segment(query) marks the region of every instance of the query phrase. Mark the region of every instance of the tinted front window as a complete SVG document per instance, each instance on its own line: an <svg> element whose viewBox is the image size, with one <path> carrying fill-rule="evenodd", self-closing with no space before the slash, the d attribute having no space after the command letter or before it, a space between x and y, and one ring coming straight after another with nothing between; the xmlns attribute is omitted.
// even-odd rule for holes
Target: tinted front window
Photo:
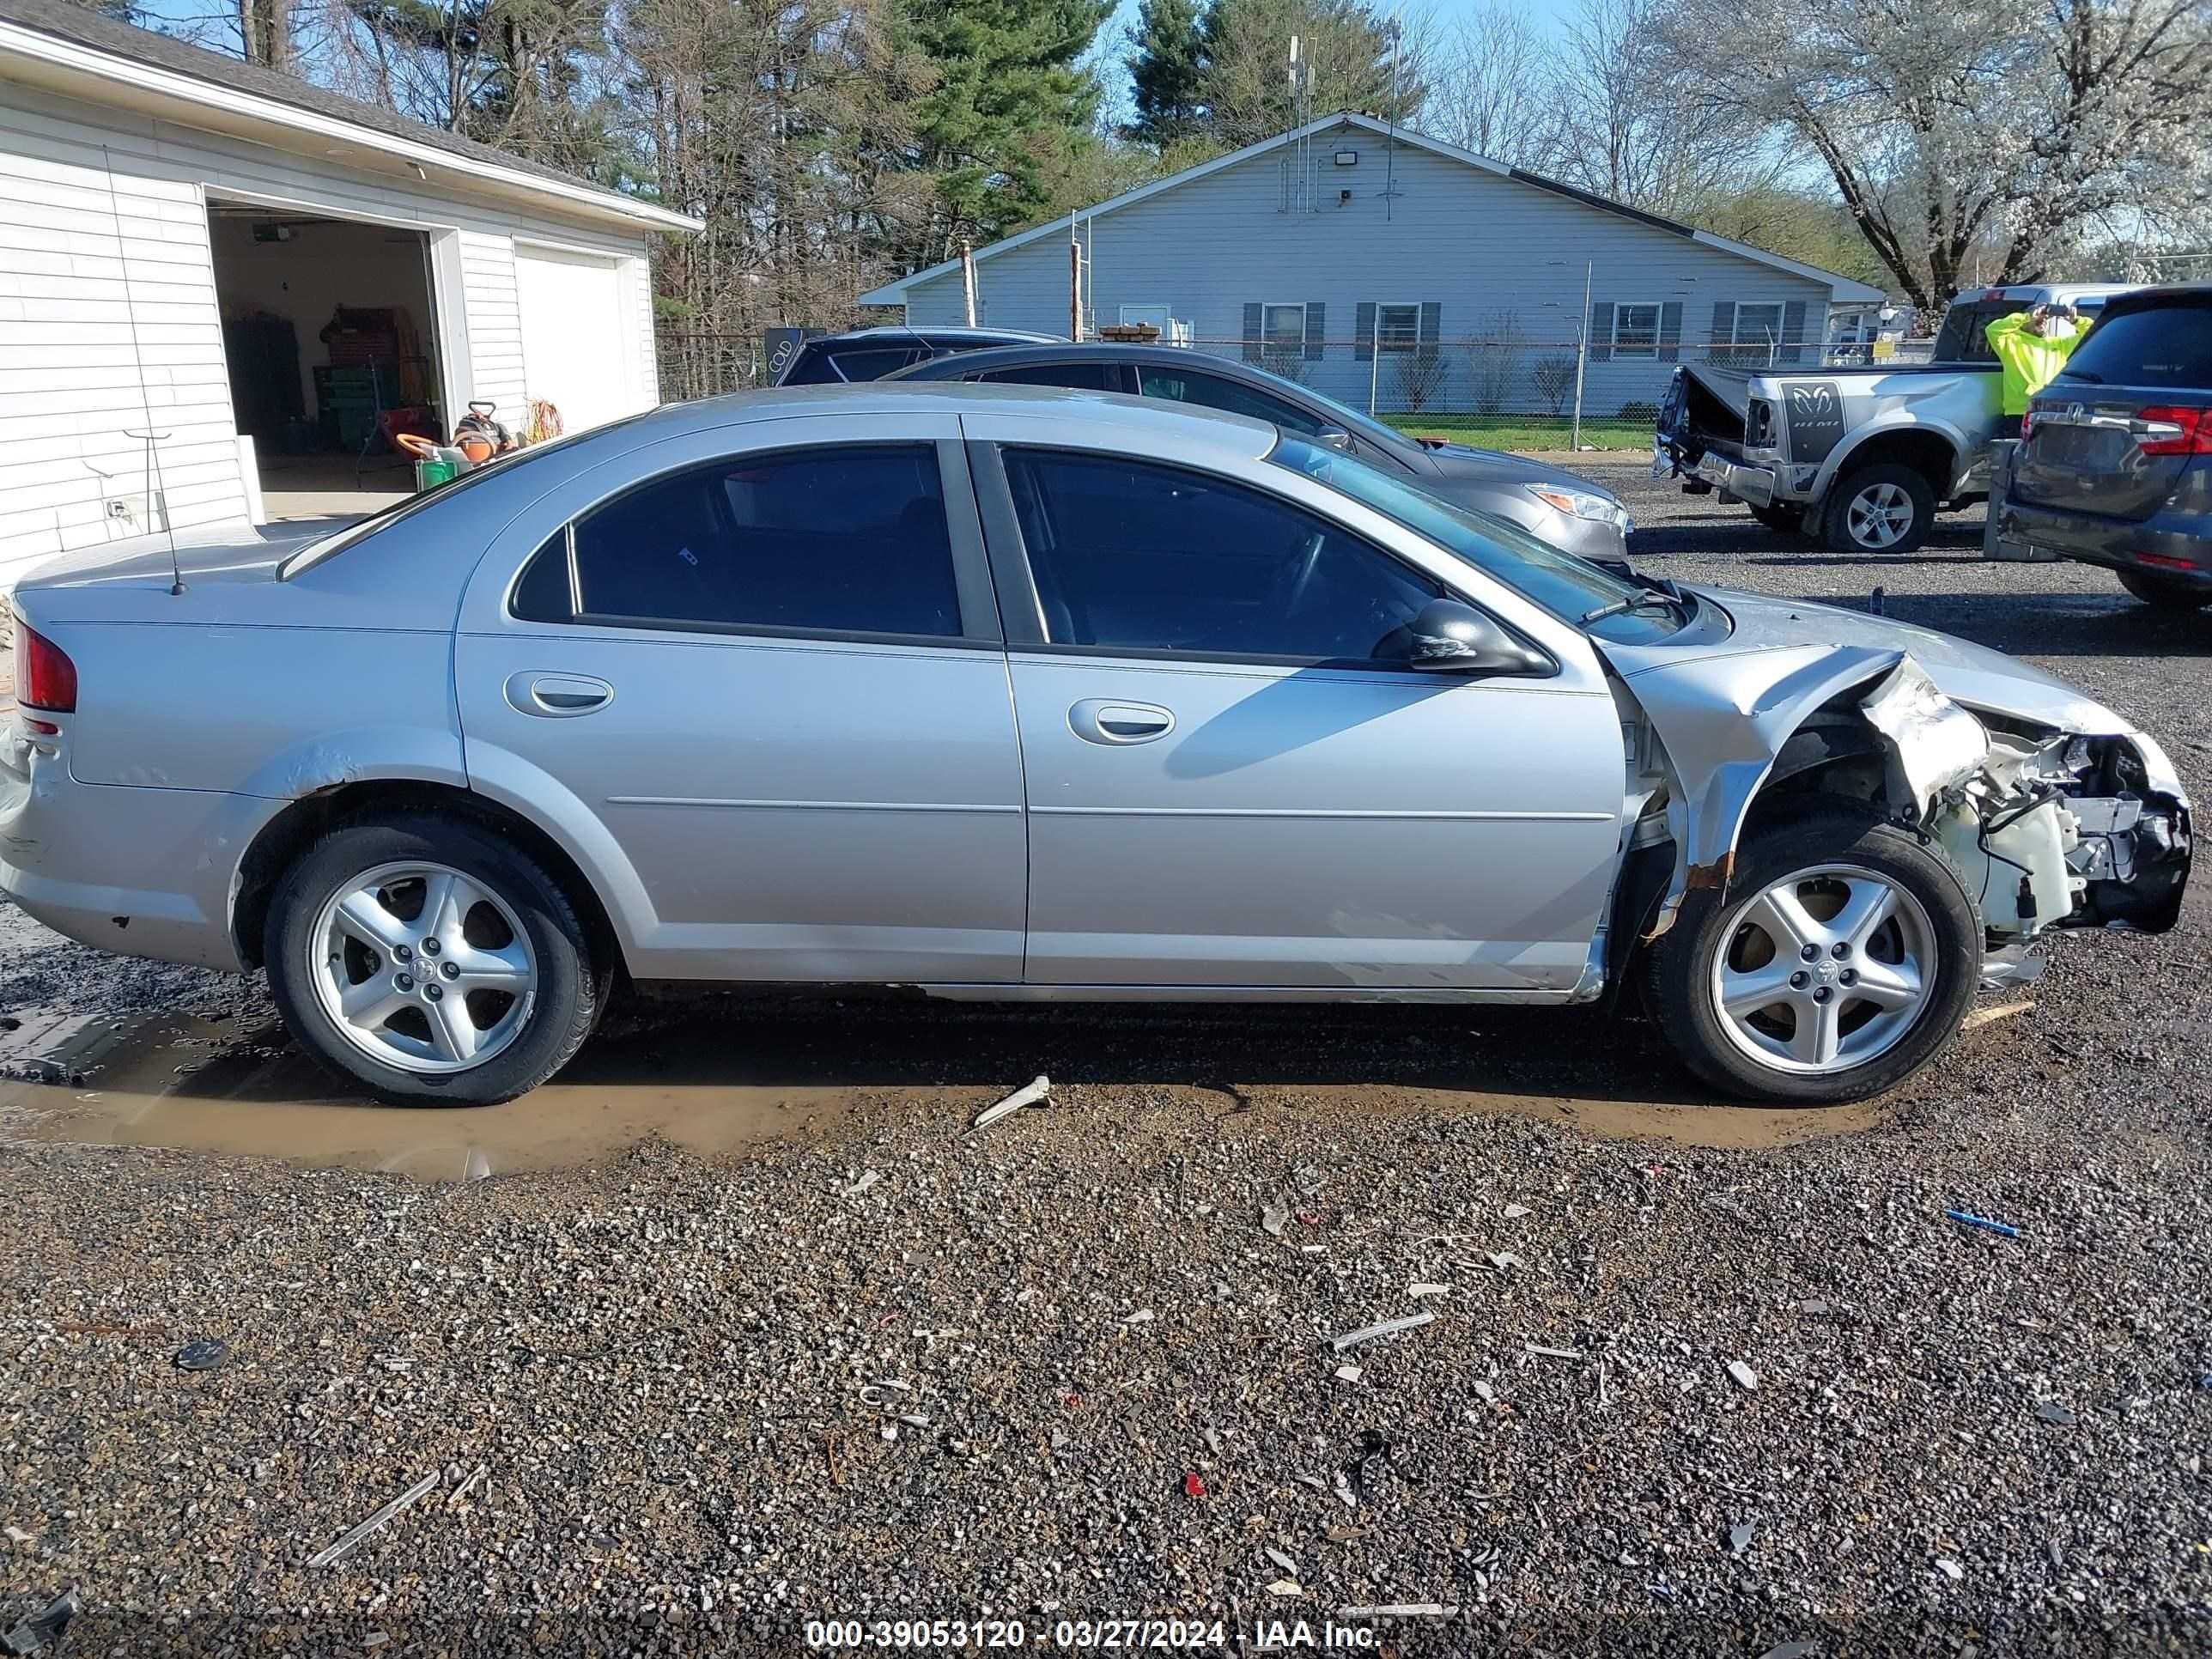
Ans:
<svg viewBox="0 0 2212 1659"><path fill-rule="evenodd" d="M1096 362L1026 365L988 371L975 378L988 383L1026 385L1106 392L1119 389L1110 378L1113 371L1109 366Z"/></svg>
<svg viewBox="0 0 2212 1659"><path fill-rule="evenodd" d="M1200 372L1146 367L1140 371L1139 386L1143 396L1176 401L1261 419L1290 433L1312 434L1320 430L1322 422L1293 404L1229 380Z"/></svg>
<svg viewBox="0 0 2212 1659"><path fill-rule="evenodd" d="M584 616L676 629L695 626L957 636L962 628L936 454L919 445L794 451L738 458L656 479L594 510L574 525L575 586ZM517 605L555 603L556 586L533 566L517 589ZM538 561L564 553L557 538Z"/></svg>
<svg viewBox="0 0 2212 1659"><path fill-rule="evenodd" d="M2059 378L2134 387L2212 389L2212 305L2170 305L2140 310L2125 310L2101 320L2069 360Z"/></svg>
<svg viewBox="0 0 2212 1659"><path fill-rule="evenodd" d="M1382 639L1443 592L1439 585L1329 523L1264 494L1195 473L1090 455L1010 449L1005 459L1024 540L1053 641L1108 648L1174 651L1206 656L1257 655L1328 659L1370 659Z"/></svg>

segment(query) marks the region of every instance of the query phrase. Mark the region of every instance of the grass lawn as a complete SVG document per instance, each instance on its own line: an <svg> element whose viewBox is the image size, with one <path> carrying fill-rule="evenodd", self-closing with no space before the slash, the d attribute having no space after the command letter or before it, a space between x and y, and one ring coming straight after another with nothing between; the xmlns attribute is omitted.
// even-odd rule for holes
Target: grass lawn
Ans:
<svg viewBox="0 0 2212 1659"><path fill-rule="evenodd" d="M1503 415L1492 416L1449 415L1427 416L1395 414L1378 416L1397 429L1418 437L1432 437L1509 451L1565 450L1571 447L1571 422L1540 416ZM1586 417L1582 426L1582 443L1602 450L1648 450L1654 433L1651 422Z"/></svg>

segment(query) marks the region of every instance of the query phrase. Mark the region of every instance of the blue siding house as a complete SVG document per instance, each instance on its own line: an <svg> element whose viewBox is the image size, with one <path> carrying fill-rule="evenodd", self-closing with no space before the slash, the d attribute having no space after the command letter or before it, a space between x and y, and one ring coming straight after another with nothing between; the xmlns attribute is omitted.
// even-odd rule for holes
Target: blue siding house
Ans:
<svg viewBox="0 0 2212 1659"><path fill-rule="evenodd" d="M1571 406L1573 362L1583 328L1589 331L1583 405L1588 416L1644 416L1680 360L1736 363L1818 362L1830 307L1879 303L1881 291L1846 277L1643 212L1348 112L1329 117L975 251L977 323L1067 335L1074 320L1074 265L1082 269L1081 329L1147 323L1199 349L1236 355L1358 404L1393 411L1547 414ZM967 309L957 260L917 271L862 295L862 304L900 307L911 324L958 325Z"/></svg>

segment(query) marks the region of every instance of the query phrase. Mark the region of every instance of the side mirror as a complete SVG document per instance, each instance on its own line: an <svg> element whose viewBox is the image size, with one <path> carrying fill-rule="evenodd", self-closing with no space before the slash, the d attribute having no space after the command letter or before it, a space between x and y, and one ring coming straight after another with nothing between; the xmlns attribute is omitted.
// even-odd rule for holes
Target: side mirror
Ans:
<svg viewBox="0 0 2212 1659"><path fill-rule="evenodd" d="M1376 656L1420 671L1435 672L1547 675L1557 666L1547 655L1520 641L1495 622L1464 603L1449 598L1430 601L1411 621L1391 632L1377 645Z"/></svg>
<svg viewBox="0 0 2212 1659"><path fill-rule="evenodd" d="M1314 434L1316 442L1322 447L1347 454L1353 453L1354 446L1351 433L1345 428L1334 427L1323 427Z"/></svg>

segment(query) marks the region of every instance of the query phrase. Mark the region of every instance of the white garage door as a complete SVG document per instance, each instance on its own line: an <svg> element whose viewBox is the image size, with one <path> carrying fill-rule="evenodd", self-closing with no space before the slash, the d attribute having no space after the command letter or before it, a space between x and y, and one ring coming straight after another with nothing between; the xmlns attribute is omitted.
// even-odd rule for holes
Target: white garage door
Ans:
<svg viewBox="0 0 2212 1659"><path fill-rule="evenodd" d="M630 367L635 330L623 304L617 263L611 259L517 246L515 258L527 396L552 403L570 433L635 412L642 404Z"/></svg>

